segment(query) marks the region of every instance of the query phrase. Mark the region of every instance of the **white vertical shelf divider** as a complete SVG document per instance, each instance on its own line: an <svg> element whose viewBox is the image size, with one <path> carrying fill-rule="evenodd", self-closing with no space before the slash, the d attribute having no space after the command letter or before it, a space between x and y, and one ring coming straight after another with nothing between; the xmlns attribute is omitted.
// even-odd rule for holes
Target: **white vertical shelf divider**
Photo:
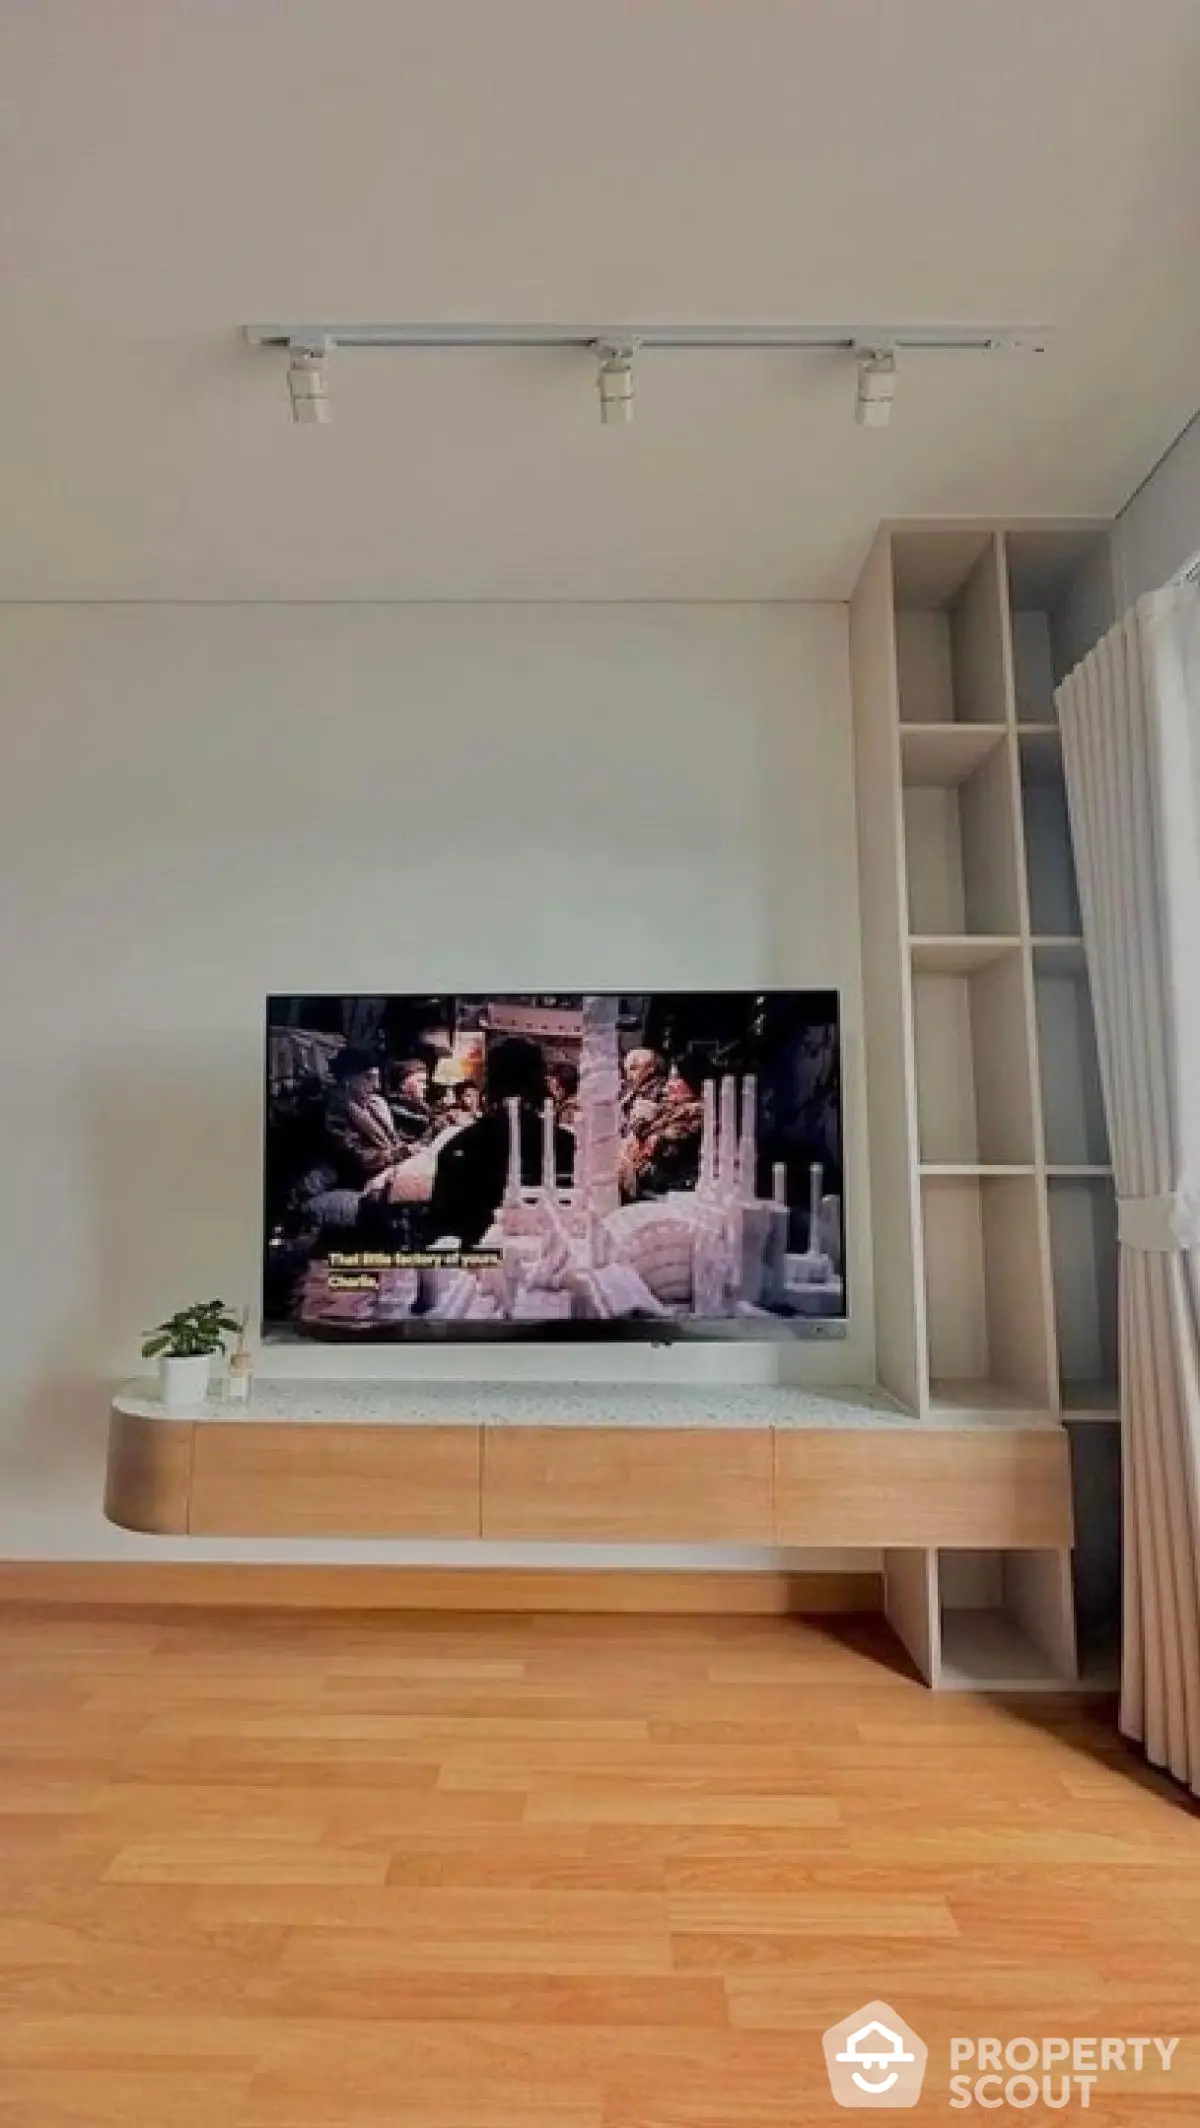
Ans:
<svg viewBox="0 0 1200 2128"><path fill-rule="evenodd" d="M936 1687L940 1682L942 1669L941 1614L938 1581L938 1554L934 1550L916 1548L886 1550L883 1557L884 1612L893 1630L926 1682Z"/></svg>
<svg viewBox="0 0 1200 2128"><path fill-rule="evenodd" d="M850 625L864 989L864 1046L866 1055L877 1369L880 1384L909 1408L923 1412L928 1400L924 1296L922 1284L918 1200L916 1087L913 1061L911 979L907 948L907 884L901 779L899 678L891 539L882 531L871 551L850 607Z"/></svg>

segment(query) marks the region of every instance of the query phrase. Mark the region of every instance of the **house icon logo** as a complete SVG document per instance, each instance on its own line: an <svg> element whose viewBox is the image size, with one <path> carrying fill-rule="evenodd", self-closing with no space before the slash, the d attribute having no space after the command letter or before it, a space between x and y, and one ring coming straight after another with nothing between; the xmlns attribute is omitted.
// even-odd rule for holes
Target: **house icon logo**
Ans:
<svg viewBox="0 0 1200 2128"><path fill-rule="evenodd" d="M835 2103L844 2108L912 2109L920 2098L929 2052L924 2042L887 2003L874 2001L828 2030L823 2037L823 2048Z"/></svg>

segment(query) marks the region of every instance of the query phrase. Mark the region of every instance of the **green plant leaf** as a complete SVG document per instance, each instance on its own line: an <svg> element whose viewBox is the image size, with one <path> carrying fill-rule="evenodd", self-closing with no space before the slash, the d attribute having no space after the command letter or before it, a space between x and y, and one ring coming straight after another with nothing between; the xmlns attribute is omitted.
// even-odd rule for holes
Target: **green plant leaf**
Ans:
<svg viewBox="0 0 1200 2128"><path fill-rule="evenodd" d="M223 1333L234 1334L240 1327L239 1321L229 1313L228 1304L220 1300L190 1304L167 1318L151 1333L147 1334L142 1347L143 1357L153 1357L164 1353L179 1358L209 1356L224 1351Z"/></svg>

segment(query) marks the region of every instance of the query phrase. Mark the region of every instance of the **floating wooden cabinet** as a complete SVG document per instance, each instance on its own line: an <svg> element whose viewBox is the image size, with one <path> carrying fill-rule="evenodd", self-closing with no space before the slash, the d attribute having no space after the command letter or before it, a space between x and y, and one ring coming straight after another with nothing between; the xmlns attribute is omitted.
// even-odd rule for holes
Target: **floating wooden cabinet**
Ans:
<svg viewBox="0 0 1200 2128"><path fill-rule="evenodd" d="M280 1423L254 1424L199 1423L195 1429L190 1528L192 1534L306 1537L478 1537L480 1529L480 1430L476 1427Z"/></svg>
<svg viewBox="0 0 1200 2128"><path fill-rule="evenodd" d="M838 1436L795 1430L775 1435L775 1531L778 1544L847 1546L916 1547L948 1543L963 1547L1070 1546L1071 1504L1068 1444L1062 1429L1045 1429L848 1430Z"/></svg>
<svg viewBox="0 0 1200 2128"><path fill-rule="evenodd" d="M486 1537L568 1541L725 1542L771 1543L773 1537L771 1432L767 1427L739 1430L500 1426L486 1430L484 1442L482 1533Z"/></svg>

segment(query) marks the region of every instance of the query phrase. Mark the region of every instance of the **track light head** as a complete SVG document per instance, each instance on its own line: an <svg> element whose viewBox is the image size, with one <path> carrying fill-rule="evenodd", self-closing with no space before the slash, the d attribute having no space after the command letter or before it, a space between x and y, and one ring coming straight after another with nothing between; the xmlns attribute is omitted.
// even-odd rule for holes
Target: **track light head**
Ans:
<svg viewBox="0 0 1200 2128"><path fill-rule="evenodd" d="M595 350L598 364L597 380L600 402L601 420L604 425L630 424L634 409L634 379L633 366L635 347L631 342L623 345L598 343Z"/></svg>
<svg viewBox="0 0 1200 2128"><path fill-rule="evenodd" d="M294 343L289 346L288 382L293 424L327 424L331 418L326 351L324 346L308 346Z"/></svg>
<svg viewBox="0 0 1200 2128"><path fill-rule="evenodd" d="M895 347L885 346L859 346L855 349L857 361L857 384L855 419L859 426L884 427L890 423L897 382L897 360Z"/></svg>

